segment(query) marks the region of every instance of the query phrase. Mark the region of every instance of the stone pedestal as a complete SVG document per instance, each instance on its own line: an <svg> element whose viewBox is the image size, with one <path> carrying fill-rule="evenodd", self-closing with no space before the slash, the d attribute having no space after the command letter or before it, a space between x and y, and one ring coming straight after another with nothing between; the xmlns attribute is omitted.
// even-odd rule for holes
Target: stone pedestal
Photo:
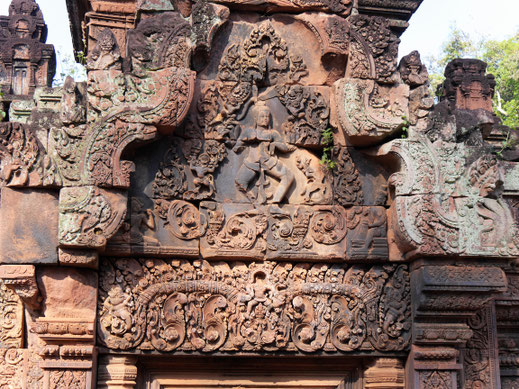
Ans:
<svg viewBox="0 0 519 389"><path fill-rule="evenodd" d="M113 356L110 355L101 357L98 370L98 377L97 388L102 389L132 389L136 386L137 368L135 365L137 360L136 357L124 356Z"/></svg>
<svg viewBox="0 0 519 389"><path fill-rule="evenodd" d="M402 363L399 359L391 358L379 358L364 371L364 389L404 389L405 385L405 372Z"/></svg>

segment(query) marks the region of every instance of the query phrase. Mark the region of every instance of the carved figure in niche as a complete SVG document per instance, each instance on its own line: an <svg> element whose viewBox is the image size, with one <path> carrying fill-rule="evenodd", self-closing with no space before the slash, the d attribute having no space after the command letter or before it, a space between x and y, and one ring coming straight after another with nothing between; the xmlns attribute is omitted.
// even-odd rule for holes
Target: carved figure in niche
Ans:
<svg viewBox="0 0 519 389"><path fill-rule="evenodd" d="M348 215L348 228L350 229L348 243L348 256L354 258L364 256L386 256L388 252L388 248L386 236L387 227L386 226L386 217L385 208L381 207L362 207L358 206L352 208Z"/></svg>
<svg viewBox="0 0 519 389"><path fill-rule="evenodd" d="M21 19L16 22L15 31L17 37L23 39L29 38L30 36L29 22L27 20Z"/></svg>
<svg viewBox="0 0 519 389"><path fill-rule="evenodd" d="M84 86L80 88L80 84L76 83L71 76L67 76L63 86L63 94L60 115L61 121L66 125L78 123L86 123L86 104L84 100L85 91Z"/></svg>
<svg viewBox="0 0 519 389"><path fill-rule="evenodd" d="M115 37L113 33L110 29L106 28L99 35L98 40L88 59L87 68L91 70L105 70L114 68L119 69L121 68L120 61L120 51Z"/></svg>
<svg viewBox="0 0 519 389"><path fill-rule="evenodd" d="M118 285L108 291L108 295L102 306L110 313L110 320L100 323L106 328L110 328L111 332L115 334L123 334L132 328L132 323L131 314L128 309L130 305L131 297L128 293L125 293L121 287Z"/></svg>
<svg viewBox="0 0 519 389"><path fill-rule="evenodd" d="M246 287L248 294L242 297L241 302L247 302L246 318L249 318L254 308L259 304L264 304L267 302L269 295L273 288L267 284L265 279L266 275L262 272L255 273L253 278L254 280L252 286Z"/></svg>
<svg viewBox="0 0 519 389"><path fill-rule="evenodd" d="M255 200L251 190L249 190L249 185L257 178L257 182L258 192L256 200L261 203L265 203L267 199L272 198L272 203L280 203L286 195L290 187L294 180L294 176L290 169L281 162L276 155L276 150L285 153L289 153L295 150L295 146L288 145L278 131L271 128L271 115L270 110L263 102L256 104L257 110L256 124L254 128L246 128L241 134L233 150L238 153L247 147L248 153L242 165L238 171L235 181L236 185L240 191L244 192L248 199L251 201ZM270 196L264 192L267 185L265 178L265 174L274 177L280 181L273 195Z"/></svg>
<svg viewBox="0 0 519 389"><path fill-rule="evenodd" d="M132 243L141 243L151 245L159 245L158 240L152 237L144 235L145 229L155 230L155 222L152 210L148 209L144 209L144 203L140 198L132 197L131 200L131 210L130 223L131 227L130 232L130 238Z"/></svg>

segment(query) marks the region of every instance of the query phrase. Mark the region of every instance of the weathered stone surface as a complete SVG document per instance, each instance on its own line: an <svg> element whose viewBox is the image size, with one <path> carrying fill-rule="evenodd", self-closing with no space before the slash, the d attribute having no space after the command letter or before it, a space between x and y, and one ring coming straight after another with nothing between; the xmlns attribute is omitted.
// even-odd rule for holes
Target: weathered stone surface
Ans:
<svg viewBox="0 0 519 389"><path fill-rule="evenodd" d="M8 95L10 123L0 123L0 282L0 386L19 388L94 388L122 388L140 386L195 387L184 373L189 370L204 375L224 362L248 379L233 381L233 387L344 387L432 389L512 388L519 380L519 281L515 262L519 256L519 167L516 149L502 150L502 142L518 135L498 122L490 108L495 83L480 60L456 60L447 66L442 100L435 105L418 51L397 60L399 37L420 0L284 1L90 0L68 1L78 59L85 56L88 80L81 84L68 77L60 89L23 83L27 65L40 81L52 76L49 50L35 62L33 48L46 48L44 22L33 0L14 0L10 17L0 17L0 47L0 86L24 92L14 100ZM261 372L272 365L283 376L247 374L251 363ZM197 387L231 384L204 378ZM312 379L314 366L327 365Z"/></svg>
<svg viewBox="0 0 519 389"><path fill-rule="evenodd" d="M39 364L41 357L37 354L27 349L17 348L0 348L0 384L4 386L16 388L39 387L43 387L44 377L44 373Z"/></svg>
<svg viewBox="0 0 519 389"><path fill-rule="evenodd" d="M409 338L409 279L406 265L345 267L336 265L271 262L245 264L241 262L218 262L211 264L205 261L175 261L127 259L111 260L105 258L101 269L100 286L101 299L98 309L98 338L102 344L114 350L130 350L135 349L165 351L182 350L221 351L275 351L280 350L310 352L321 350L351 352L357 350L406 350Z"/></svg>
<svg viewBox="0 0 519 389"><path fill-rule="evenodd" d="M78 247L101 248L105 246L107 239L113 236L121 225L126 213L126 195L123 191L102 189L92 186L62 188L60 192L59 207L59 244L65 247Z"/></svg>
<svg viewBox="0 0 519 389"><path fill-rule="evenodd" d="M97 251L93 250L73 250L64 248L60 248L58 251L59 262L61 265L70 266L86 267L97 268L98 264L98 255Z"/></svg>
<svg viewBox="0 0 519 389"><path fill-rule="evenodd" d="M12 290L21 298L25 305L27 307L34 310L40 308L41 298L36 280L35 265L0 265L0 277L2 280L3 284Z"/></svg>
<svg viewBox="0 0 519 389"><path fill-rule="evenodd" d="M80 270L76 269L61 267L54 268L50 267L46 267L38 271L37 277L40 290L45 302L43 312L45 318L67 318L75 320L93 320L93 313L96 307L97 293L97 274L93 271L84 269Z"/></svg>
<svg viewBox="0 0 519 389"><path fill-rule="evenodd" d="M0 218L2 222L0 226L0 263L28 263L57 263L58 200L56 194L34 189L21 190L4 187L1 191L0 210Z"/></svg>
<svg viewBox="0 0 519 389"><path fill-rule="evenodd" d="M3 185L17 187L26 186L37 187L58 185L61 181L57 169L54 163L47 154L45 148L46 142L42 144L35 129L25 124L8 122L6 123L0 123L0 151L2 158L2 165L0 169L0 184Z"/></svg>

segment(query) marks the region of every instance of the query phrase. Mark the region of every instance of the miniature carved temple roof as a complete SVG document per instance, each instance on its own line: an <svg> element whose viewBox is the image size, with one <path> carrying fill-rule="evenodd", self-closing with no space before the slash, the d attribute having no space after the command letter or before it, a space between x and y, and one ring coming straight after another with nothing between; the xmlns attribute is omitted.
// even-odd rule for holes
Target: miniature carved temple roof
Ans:
<svg viewBox="0 0 519 389"><path fill-rule="evenodd" d="M55 71L55 57L54 46L45 43L47 38L47 28L38 5L34 0L13 0L9 8L9 16L0 16L0 88L4 94L3 101L11 101L15 95L18 100L22 96L31 97L36 87L51 86Z"/></svg>

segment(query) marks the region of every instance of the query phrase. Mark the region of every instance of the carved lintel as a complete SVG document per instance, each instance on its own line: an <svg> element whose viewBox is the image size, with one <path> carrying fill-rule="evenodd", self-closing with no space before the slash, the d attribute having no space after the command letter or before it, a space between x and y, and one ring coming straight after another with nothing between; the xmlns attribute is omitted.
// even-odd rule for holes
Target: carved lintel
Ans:
<svg viewBox="0 0 519 389"><path fill-rule="evenodd" d="M35 274L35 265L0 265L0 277L5 285L13 290L30 309L40 309L41 298L36 281Z"/></svg>
<svg viewBox="0 0 519 389"><path fill-rule="evenodd" d="M359 350L402 351L407 349L410 337L408 274L406 265L375 266L371 267L281 262L267 262L246 264L242 262L169 261L124 259L112 260L105 259L101 268L97 331L99 344L113 350L125 351L136 350L171 352L175 350L211 352L215 350L253 352L263 351L338 352L353 352ZM149 272L148 266L162 269L143 281Z"/></svg>
<svg viewBox="0 0 519 389"><path fill-rule="evenodd" d="M136 364L137 360L135 357L106 355L106 356L101 357L98 373L98 378L97 387L101 389L132 389L136 386L137 370Z"/></svg>

